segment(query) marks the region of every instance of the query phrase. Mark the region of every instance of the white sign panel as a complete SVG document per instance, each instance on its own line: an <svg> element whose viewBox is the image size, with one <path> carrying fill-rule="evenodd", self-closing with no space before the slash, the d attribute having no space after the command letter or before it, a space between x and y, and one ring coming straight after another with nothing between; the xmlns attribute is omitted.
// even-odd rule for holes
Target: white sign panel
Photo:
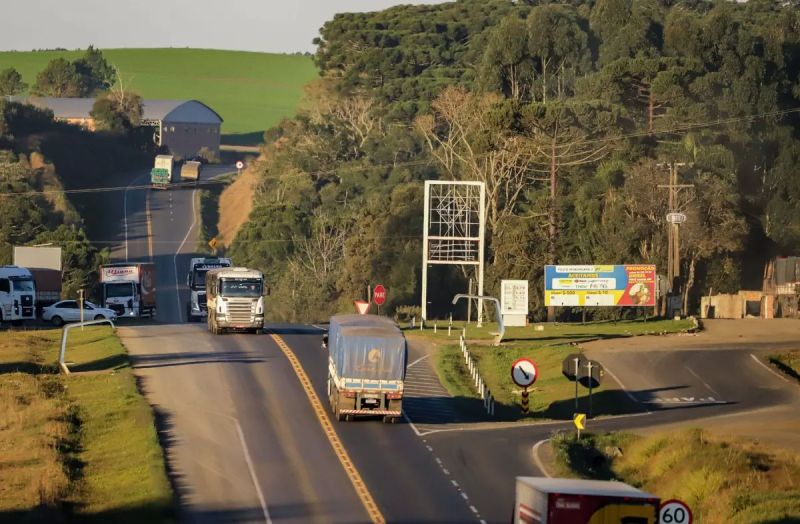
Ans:
<svg viewBox="0 0 800 524"><path fill-rule="evenodd" d="M138 266L123 266L121 267L110 267L102 268L101 279L102 282L138 282L139 278Z"/></svg>
<svg viewBox="0 0 800 524"><path fill-rule="evenodd" d="M529 296L528 298L529 284L527 280L503 280L501 283L501 295L500 299L501 305L501 311L503 315L527 315L529 311Z"/></svg>
<svg viewBox="0 0 800 524"><path fill-rule="evenodd" d="M693 524L693 515L688 505L681 501L675 500L668 500L670 501L663 502L660 508L659 522L663 524Z"/></svg>

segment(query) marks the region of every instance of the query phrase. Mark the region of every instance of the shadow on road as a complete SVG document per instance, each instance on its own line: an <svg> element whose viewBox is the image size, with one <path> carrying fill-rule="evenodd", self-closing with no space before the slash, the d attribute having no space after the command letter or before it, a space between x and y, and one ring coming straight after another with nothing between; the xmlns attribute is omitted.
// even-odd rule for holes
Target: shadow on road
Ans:
<svg viewBox="0 0 800 524"><path fill-rule="evenodd" d="M135 369L140 369L168 367L215 363L259 363L267 361L269 357L246 357L242 352L184 352L180 353L159 354L143 355L131 355L131 360Z"/></svg>

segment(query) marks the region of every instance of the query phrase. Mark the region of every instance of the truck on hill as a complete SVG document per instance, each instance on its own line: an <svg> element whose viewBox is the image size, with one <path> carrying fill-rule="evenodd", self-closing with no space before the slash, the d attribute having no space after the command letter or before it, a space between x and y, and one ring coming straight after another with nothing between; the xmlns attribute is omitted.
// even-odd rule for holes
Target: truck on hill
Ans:
<svg viewBox="0 0 800 524"><path fill-rule="evenodd" d="M0 266L0 323L9 322L13 325L22 325L25 321L36 320L36 292L35 281L30 271L26 268L13 265Z"/></svg>
<svg viewBox="0 0 800 524"><path fill-rule="evenodd" d="M335 419L351 421L357 416L382 416L384 423L395 423L402 414L402 402L408 354L405 336L393 320L375 315L339 315L331 318L326 344L329 354L329 364L327 385L330 406Z"/></svg>
<svg viewBox="0 0 800 524"><path fill-rule="evenodd" d="M245 331L257 334L263 333L264 323L264 297L269 294L269 289L264 286L264 275L259 271L241 267L228 267L208 270L205 274L208 312L207 321L208 330L215 334L221 334L230 331Z"/></svg>
<svg viewBox="0 0 800 524"><path fill-rule="evenodd" d="M120 263L100 266L100 277L102 300L102 306L115 311L117 317L145 318L156 319L156 284L155 263Z"/></svg>
<svg viewBox="0 0 800 524"><path fill-rule="evenodd" d="M554 478L528 477L516 477L516 496L512 524L657 524L660 502L659 498L621 482Z"/></svg>
<svg viewBox="0 0 800 524"><path fill-rule="evenodd" d="M230 258L206 257L208 258L192 258L190 262L189 271L187 275L187 285L190 290L190 299L187 305L187 320L190 322L197 322L208 315L206 284L206 273L213 269L232 267L232 262Z"/></svg>

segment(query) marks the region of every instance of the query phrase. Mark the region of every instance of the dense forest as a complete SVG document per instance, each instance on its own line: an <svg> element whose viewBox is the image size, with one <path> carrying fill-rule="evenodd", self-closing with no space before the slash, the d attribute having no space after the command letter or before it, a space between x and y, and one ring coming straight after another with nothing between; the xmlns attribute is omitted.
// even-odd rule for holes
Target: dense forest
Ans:
<svg viewBox="0 0 800 524"><path fill-rule="evenodd" d="M317 320L333 312L353 309L351 300L363 298L367 282L387 287L389 312L420 303L424 179L479 180L487 184L487 294L497 294L501 278L531 281L531 316L543 319L542 266L552 263L653 263L666 272L668 193L657 186L669 183L669 164L678 162L678 183L694 186L679 193L677 208L688 217L681 227L681 289L689 312L695 312L701 293L760 289L764 261L772 256L796 254L800 238L799 118L800 98L800 12L794 4L759 0L743 3L694 0L575 0L559 3L499 0L464 0L432 6L399 6L382 12L338 15L322 27L315 59L321 77L310 85L300 114L268 131L256 169L259 180L250 221L240 230L229 251L239 262L264 269L277 295L273 317L291 320ZM454 293L467 290L465 268L430 268L432 312L442 318ZM597 318L611 313L598 309L589 313Z"/></svg>

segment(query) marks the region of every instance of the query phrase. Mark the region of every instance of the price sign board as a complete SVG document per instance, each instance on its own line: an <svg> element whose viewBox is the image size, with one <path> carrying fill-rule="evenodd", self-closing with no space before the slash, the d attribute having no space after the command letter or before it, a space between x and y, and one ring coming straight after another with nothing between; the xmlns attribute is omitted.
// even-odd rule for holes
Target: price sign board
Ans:
<svg viewBox="0 0 800 524"><path fill-rule="evenodd" d="M656 301L656 270L654 265L574 265L570 266L545 266L545 306L612 306L616 307L631 306L654 306Z"/></svg>
<svg viewBox="0 0 800 524"><path fill-rule="evenodd" d="M693 515L687 504L678 500L669 500L661 503L659 514L659 524L693 524Z"/></svg>

